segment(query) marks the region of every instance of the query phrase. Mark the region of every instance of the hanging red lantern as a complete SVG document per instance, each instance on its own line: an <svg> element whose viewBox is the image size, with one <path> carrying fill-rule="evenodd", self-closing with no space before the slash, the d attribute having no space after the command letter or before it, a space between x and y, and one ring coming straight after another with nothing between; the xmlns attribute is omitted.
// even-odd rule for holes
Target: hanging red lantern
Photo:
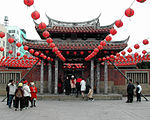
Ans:
<svg viewBox="0 0 150 120"><path fill-rule="evenodd" d="M108 35L105 37L105 38L107 42L110 42L112 39L112 37Z"/></svg>
<svg viewBox="0 0 150 120"><path fill-rule="evenodd" d="M34 0L24 0L24 4L28 6L29 7L33 5L34 4Z"/></svg>
<svg viewBox="0 0 150 120"><path fill-rule="evenodd" d="M5 37L5 33L4 32L0 32L0 38L1 38Z"/></svg>
<svg viewBox="0 0 150 120"><path fill-rule="evenodd" d="M16 45L17 47L21 47L22 45L19 41Z"/></svg>
<svg viewBox="0 0 150 120"><path fill-rule="evenodd" d="M101 59L104 61L107 59L104 57Z"/></svg>
<svg viewBox="0 0 150 120"><path fill-rule="evenodd" d="M138 55L137 51L134 55L134 57L137 57Z"/></svg>
<svg viewBox="0 0 150 120"><path fill-rule="evenodd" d="M84 53L84 51L81 51L80 54L83 55Z"/></svg>
<svg viewBox="0 0 150 120"><path fill-rule="evenodd" d="M76 51L72 53L75 55L78 53Z"/></svg>
<svg viewBox="0 0 150 120"><path fill-rule="evenodd" d="M52 59L49 57L47 57L47 60L50 61Z"/></svg>
<svg viewBox="0 0 150 120"><path fill-rule="evenodd" d="M4 49L3 47L0 47L0 50L1 52L5 50Z"/></svg>
<svg viewBox="0 0 150 120"><path fill-rule="evenodd" d="M106 60L110 60L110 57L108 56L107 55Z"/></svg>
<svg viewBox="0 0 150 120"><path fill-rule="evenodd" d="M11 50L9 50L8 53L11 54L14 52Z"/></svg>
<svg viewBox="0 0 150 120"><path fill-rule="evenodd" d="M130 53L132 52L132 49L130 48L129 47L127 51Z"/></svg>
<svg viewBox="0 0 150 120"><path fill-rule="evenodd" d="M57 52L58 50L57 46L56 48L55 46L52 50L52 52Z"/></svg>
<svg viewBox="0 0 150 120"><path fill-rule="evenodd" d="M146 38L144 41L143 39L143 44L145 45L149 44L149 42Z"/></svg>
<svg viewBox="0 0 150 120"><path fill-rule="evenodd" d="M48 30L44 31L42 35L44 36L42 37L48 38L50 35L48 31L46 31Z"/></svg>
<svg viewBox="0 0 150 120"><path fill-rule="evenodd" d="M118 53L115 55L118 57L121 55Z"/></svg>
<svg viewBox="0 0 150 120"><path fill-rule="evenodd" d="M110 55L110 58L114 59L115 58L114 55Z"/></svg>
<svg viewBox="0 0 150 120"><path fill-rule="evenodd" d="M106 42L104 41L102 41L101 40L100 45L105 46L106 46Z"/></svg>
<svg viewBox="0 0 150 120"><path fill-rule="evenodd" d="M53 39L51 38L47 38L46 41L48 43L52 43L53 41Z"/></svg>
<svg viewBox="0 0 150 120"><path fill-rule="evenodd" d="M130 8L129 8L125 10L125 15L128 17L130 17L134 15L134 10Z"/></svg>
<svg viewBox="0 0 150 120"><path fill-rule="evenodd" d="M24 46L24 50L28 50L29 49L28 46Z"/></svg>
<svg viewBox="0 0 150 120"><path fill-rule="evenodd" d="M46 24L43 22L42 21L39 25L39 29L44 30L46 28Z"/></svg>
<svg viewBox="0 0 150 120"><path fill-rule="evenodd" d="M39 19L40 17L40 15L38 11L34 11L33 13L32 11L31 17L35 20Z"/></svg>
<svg viewBox="0 0 150 120"><path fill-rule="evenodd" d="M121 54L124 55L127 53L124 51L122 51Z"/></svg>
<svg viewBox="0 0 150 120"><path fill-rule="evenodd" d="M34 58L32 57L31 55L29 58L30 60Z"/></svg>
<svg viewBox="0 0 150 120"><path fill-rule="evenodd" d="M106 54L109 53L107 51L103 51L105 55Z"/></svg>
<svg viewBox="0 0 150 120"><path fill-rule="evenodd" d="M23 55L23 56L26 60L27 56L27 55Z"/></svg>
<svg viewBox="0 0 150 120"><path fill-rule="evenodd" d="M43 57L45 55L42 53L41 52L40 57Z"/></svg>
<svg viewBox="0 0 150 120"><path fill-rule="evenodd" d="M142 53L145 54L148 52L145 50L143 50Z"/></svg>
<svg viewBox="0 0 150 120"><path fill-rule="evenodd" d="M119 28L123 26L123 22L120 20L116 20L115 23L115 25Z"/></svg>
<svg viewBox="0 0 150 120"><path fill-rule="evenodd" d="M10 44L14 42L14 39L12 38L8 38L8 41Z"/></svg>
<svg viewBox="0 0 150 120"><path fill-rule="evenodd" d="M53 44L52 42L50 45L51 48L54 48L55 46L54 42Z"/></svg>
<svg viewBox="0 0 150 120"><path fill-rule="evenodd" d="M115 35L117 33L116 29L112 28L111 30L110 28L110 34Z"/></svg>
<svg viewBox="0 0 150 120"><path fill-rule="evenodd" d="M66 51L66 54L69 55L71 53L68 51Z"/></svg>
<svg viewBox="0 0 150 120"><path fill-rule="evenodd" d="M147 0L135 0L138 2L142 3L146 1Z"/></svg>
<svg viewBox="0 0 150 120"><path fill-rule="evenodd" d="M17 56L20 56L22 54L19 52L17 52Z"/></svg>
<svg viewBox="0 0 150 120"><path fill-rule="evenodd" d="M88 53L91 53L91 51L88 51Z"/></svg>
<svg viewBox="0 0 150 120"><path fill-rule="evenodd" d="M100 58L98 58L98 61L102 61L102 59Z"/></svg>
<svg viewBox="0 0 150 120"><path fill-rule="evenodd" d="M98 53L99 51L98 47L97 49L96 47L94 50L95 53Z"/></svg>
<svg viewBox="0 0 150 120"><path fill-rule="evenodd" d="M36 56L40 55L38 54L40 53L36 51L34 54Z"/></svg>
<svg viewBox="0 0 150 120"><path fill-rule="evenodd" d="M32 54L35 52L33 51L35 50L31 49L28 51Z"/></svg>
<svg viewBox="0 0 150 120"><path fill-rule="evenodd" d="M45 55L44 54L43 59L47 59L47 56Z"/></svg>
<svg viewBox="0 0 150 120"><path fill-rule="evenodd" d="M134 47L135 49L139 49L140 48L139 44L135 44Z"/></svg>
<svg viewBox="0 0 150 120"><path fill-rule="evenodd" d="M100 50L104 49L103 48L102 44L101 46L100 44L97 48Z"/></svg>

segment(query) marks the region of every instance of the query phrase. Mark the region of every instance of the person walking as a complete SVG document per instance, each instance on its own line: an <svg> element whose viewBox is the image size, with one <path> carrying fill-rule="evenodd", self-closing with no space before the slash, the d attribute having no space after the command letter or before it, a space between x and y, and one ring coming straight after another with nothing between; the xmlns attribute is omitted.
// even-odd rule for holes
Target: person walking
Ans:
<svg viewBox="0 0 150 120"><path fill-rule="evenodd" d="M31 106L29 107L34 107L32 106L36 107L37 93L37 88L34 83L35 82L30 82L31 86L30 85L31 97Z"/></svg>
<svg viewBox="0 0 150 120"><path fill-rule="evenodd" d="M84 98L84 96L86 88L86 84L85 80L83 80L80 82L81 88L81 92L83 100Z"/></svg>
<svg viewBox="0 0 150 120"><path fill-rule="evenodd" d="M140 82L136 82L137 86L136 88L136 92L137 102L141 102L141 94L142 88L140 84L138 83Z"/></svg>
<svg viewBox="0 0 150 120"><path fill-rule="evenodd" d="M133 98L134 92L135 87L132 82L132 79L129 79L129 83L127 87L127 99L126 103L132 103L133 102Z"/></svg>
<svg viewBox="0 0 150 120"><path fill-rule="evenodd" d="M23 82L24 86L23 84L24 96L24 105L25 109L28 109L30 97L31 97L30 89L28 85L28 81L26 80Z"/></svg>
<svg viewBox="0 0 150 120"><path fill-rule="evenodd" d="M10 83L8 84L9 90L9 96L8 103L8 107L11 108L11 105L15 94L16 88L15 81L14 80L10 80Z"/></svg>
<svg viewBox="0 0 150 120"><path fill-rule="evenodd" d="M93 90L92 90L90 85L88 83L87 87L88 91L88 96L87 94L88 100L93 101L94 101L93 94Z"/></svg>
<svg viewBox="0 0 150 120"><path fill-rule="evenodd" d="M71 94L74 94L75 93L76 85L76 80L73 74L71 77L70 83L71 87Z"/></svg>
<svg viewBox="0 0 150 120"><path fill-rule="evenodd" d="M17 90L16 88L15 97L15 109L16 107L15 111L19 110L18 109L19 103L20 101L20 110L21 112L23 108L23 104L24 92L22 86L23 88L23 84L21 83L19 83Z"/></svg>
<svg viewBox="0 0 150 120"><path fill-rule="evenodd" d="M77 98L80 92L80 88L81 89L80 83L82 80L82 78L77 78L76 83L76 96Z"/></svg>

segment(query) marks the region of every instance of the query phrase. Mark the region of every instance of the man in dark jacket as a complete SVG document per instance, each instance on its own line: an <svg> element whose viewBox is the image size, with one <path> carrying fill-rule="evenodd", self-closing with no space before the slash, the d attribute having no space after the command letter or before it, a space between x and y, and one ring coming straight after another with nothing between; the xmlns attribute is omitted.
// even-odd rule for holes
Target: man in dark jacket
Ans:
<svg viewBox="0 0 150 120"><path fill-rule="evenodd" d="M133 98L134 92L135 87L132 82L132 79L129 79L129 83L127 87L127 102L125 103L132 103L133 102Z"/></svg>

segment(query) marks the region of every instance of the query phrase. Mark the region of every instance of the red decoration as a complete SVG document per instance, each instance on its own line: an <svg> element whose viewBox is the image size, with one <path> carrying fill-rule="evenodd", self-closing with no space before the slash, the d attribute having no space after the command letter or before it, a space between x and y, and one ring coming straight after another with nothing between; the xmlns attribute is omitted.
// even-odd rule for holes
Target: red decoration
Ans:
<svg viewBox="0 0 150 120"><path fill-rule="evenodd" d="M100 58L98 58L98 61L102 61L102 59Z"/></svg>
<svg viewBox="0 0 150 120"><path fill-rule="evenodd" d="M49 57L47 57L47 60L50 61L52 59Z"/></svg>
<svg viewBox="0 0 150 120"><path fill-rule="evenodd" d="M58 50L57 46L56 48L55 46L52 50L52 52L57 52Z"/></svg>
<svg viewBox="0 0 150 120"><path fill-rule="evenodd" d="M42 53L41 52L40 57L43 57L45 55Z"/></svg>
<svg viewBox="0 0 150 120"><path fill-rule="evenodd" d="M44 36L42 37L48 38L50 35L48 31L44 31L42 35Z"/></svg>
<svg viewBox="0 0 150 120"><path fill-rule="evenodd" d="M27 55L23 55L23 56L26 60L27 56Z"/></svg>
<svg viewBox="0 0 150 120"><path fill-rule="evenodd" d="M149 42L146 38L144 41L143 39L143 44L145 45L149 44Z"/></svg>
<svg viewBox="0 0 150 120"><path fill-rule="evenodd" d="M43 22L42 21L39 25L39 29L43 30L44 29L46 28L46 24Z"/></svg>
<svg viewBox="0 0 150 120"><path fill-rule="evenodd" d="M137 51L134 55L134 57L137 57L138 55Z"/></svg>
<svg viewBox="0 0 150 120"><path fill-rule="evenodd" d="M20 56L22 54L19 52L17 52L17 56Z"/></svg>
<svg viewBox="0 0 150 120"><path fill-rule="evenodd" d="M142 53L145 54L148 52L145 50L143 50Z"/></svg>
<svg viewBox="0 0 150 120"><path fill-rule="evenodd" d="M140 48L139 44L135 44L134 47L135 49L139 49Z"/></svg>
<svg viewBox="0 0 150 120"><path fill-rule="evenodd" d="M24 46L24 50L28 50L29 49L28 46Z"/></svg>
<svg viewBox="0 0 150 120"><path fill-rule="evenodd" d="M44 54L43 59L47 59L47 56L45 55Z"/></svg>
<svg viewBox="0 0 150 120"><path fill-rule="evenodd" d="M125 15L128 17L130 17L134 15L134 10L130 8L129 8L125 10Z"/></svg>
<svg viewBox="0 0 150 120"><path fill-rule="evenodd" d="M85 53L82 51L79 53L82 55Z"/></svg>
<svg viewBox="0 0 150 120"><path fill-rule="evenodd" d="M38 11L34 11L33 13L32 11L31 17L35 20L39 19L40 17L40 15Z"/></svg>
<svg viewBox="0 0 150 120"><path fill-rule="evenodd" d="M104 61L107 59L104 57L101 59Z"/></svg>
<svg viewBox="0 0 150 120"><path fill-rule="evenodd" d="M102 44L101 46L100 44L97 48L100 50L104 49L103 48Z"/></svg>
<svg viewBox="0 0 150 120"><path fill-rule="evenodd" d="M4 49L3 47L0 47L0 50L1 52L5 50Z"/></svg>
<svg viewBox="0 0 150 120"><path fill-rule="evenodd" d="M8 53L11 54L14 52L11 50L9 50Z"/></svg>
<svg viewBox="0 0 150 120"><path fill-rule="evenodd" d="M110 60L110 57L108 56L107 55L106 60Z"/></svg>
<svg viewBox="0 0 150 120"><path fill-rule="evenodd" d="M88 51L88 53L91 53L91 51Z"/></svg>
<svg viewBox="0 0 150 120"><path fill-rule="evenodd" d="M95 53L98 53L99 51L98 47L97 49L96 47L94 50Z"/></svg>
<svg viewBox="0 0 150 120"><path fill-rule="evenodd" d="M4 32L0 32L0 38L1 38L5 37L5 33Z"/></svg>
<svg viewBox="0 0 150 120"><path fill-rule="evenodd" d="M71 53L68 51L66 51L66 54L69 55Z"/></svg>
<svg viewBox="0 0 150 120"><path fill-rule="evenodd" d="M8 41L10 44L14 42L14 39L12 38L8 38Z"/></svg>
<svg viewBox="0 0 150 120"><path fill-rule="evenodd" d="M78 53L76 51L72 53L75 55Z"/></svg>
<svg viewBox="0 0 150 120"><path fill-rule="evenodd" d="M138 2L142 3L146 1L147 0L135 0Z"/></svg>
<svg viewBox="0 0 150 120"><path fill-rule="evenodd" d="M121 55L118 53L116 53L116 56L119 57Z"/></svg>
<svg viewBox="0 0 150 120"><path fill-rule="evenodd" d="M53 39L51 38L47 38L46 41L48 43L52 43L53 41Z"/></svg>
<svg viewBox="0 0 150 120"><path fill-rule="evenodd" d="M34 0L24 0L24 4L30 7L30 6L34 4Z"/></svg>
<svg viewBox="0 0 150 120"><path fill-rule="evenodd" d="M132 52L132 49L130 48L129 47L127 51L130 53Z"/></svg>
<svg viewBox="0 0 150 120"><path fill-rule="evenodd" d="M115 58L114 55L110 55L110 58L114 59Z"/></svg>
<svg viewBox="0 0 150 120"><path fill-rule="evenodd" d="M121 54L124 55L127 53L124 51L122 51Z"/></svg>
<svg viewBox="0 0 150 120"><path fill-rule="evenodd" d="M28 51L32 54L35 52L33 51L35 50L31 49Z"/></svg>
<svg viewBox="0 0 150 120"><path fill-rule="evenodd" d="M37 56L39 55L39 52L35 52L34 55Z"/></svg>
<svg viewBox="0 0 150 120"><path fill-rule="evenodd" d="M55 46L54 42L53 44L52 42L50 45L51 48L54 48Z"/></svg>
<svg viewBox="0 0 150 120"><path fill-rule="evenodd" d="M112 39L112 37L108 35L105 37L105 38L107 42L110 42Z"/></svg>
<svg viewBox="0 0 150 120"><path fill-rule="evenodd" d="M46 50L45 53L48 54L49 52L49 50Z"/></svg>
<svg viewBox="0 0 150 120"><path fill-rule="evenodd" d="M116 20L115 25L119 28L123 26L123 22L120 20Z"/></svg>
<svg viewBox="0 0 150 120"><path fill-rule="evenodd" d="M115 35L117 33L116 29L112 28L111 30L110 28L110 34Z"/></svg>
<svg viewBox="0 0 150 120"><path fill-rule="evenodd" d="M21 47L22 45L19 41L16 45L17 47Z"/></svg>
<svg viewBox="0 0 150 120"><path fill-rule="evenodd" d="M105 46L106 46L106 42L104 41L102 41L101 40L100 45Z"/></svg>

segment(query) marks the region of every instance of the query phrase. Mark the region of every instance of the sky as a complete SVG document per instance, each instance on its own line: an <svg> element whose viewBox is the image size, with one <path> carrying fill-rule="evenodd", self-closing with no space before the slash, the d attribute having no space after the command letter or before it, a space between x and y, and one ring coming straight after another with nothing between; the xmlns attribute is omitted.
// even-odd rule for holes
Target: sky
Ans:
<svg viewBox="0 0 150 120"><path fill-rule="evenodd" d="M148 51L150 51L149 47L148 46L150 45L144 46L141 42L145 39L149 39L150 41L150 13L149 15L150 7L150 0L148 0L144 3L140 3L135 0L34 0L34 6L28 7L24 4L23 0L0 0L1 5L0 8L0 24L4 24L4 16L8 16L10 26L17 26L21 29L25 29L27 33L27 38L30 39L40 39L40 38L35 30L35 25L32 18L31 17L31 13L36 10L41 14L40 19L36 21L38 23L43 22L48 23L48 19L46 18L45 13L50 17L57 20L71 22L78 22L91 20L101 14L100 19L99 17L100 25L102 26L109 25L113 23L117 20L120 19L122 20L124 24L122 28L116 28L117 32L117 34L113 37L113 41L125 40L130 34L130 38L128 42L128 47L129 47L133 48L134 44L139 43L140 47L141 46L139 50L137 50L133 49L134 52L140 52L144 49ZM130 7L131 6L135 13L134 16L130 17L130 18L125 16L124 13L126 9Z"/></svg>

